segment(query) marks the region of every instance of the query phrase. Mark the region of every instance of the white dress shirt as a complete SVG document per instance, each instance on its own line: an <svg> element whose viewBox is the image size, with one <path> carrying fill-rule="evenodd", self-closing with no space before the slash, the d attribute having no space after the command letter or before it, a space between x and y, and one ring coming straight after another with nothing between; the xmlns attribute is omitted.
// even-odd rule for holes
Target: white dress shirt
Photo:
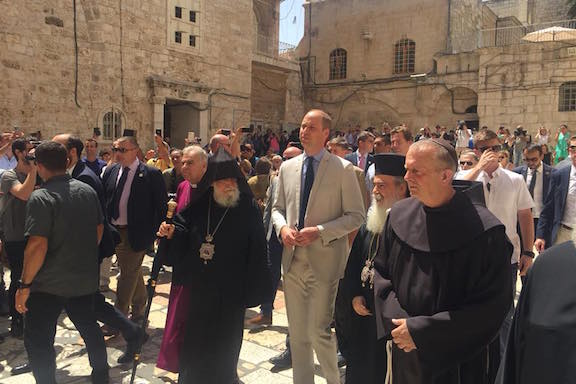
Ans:
<svg viewBox="0 0 576 384"><path fill-rule="evenodd" d="M522 175L516 173L500 167L492 174L492 179L486 172L482 171L476 180L483 182L486 205L490 212L496 216L505 226L507 235L514 247L514 249L511 259L512 264L518 263L521 250L520 238L517 231L518 219L518 211L526 209L530 209L534 207L534 202ZM490 189L486 186L490 183ZM463 171L464 174L469 171Z"/></svg>
<svg viewBox="0 0 576 384"><path fill-rule="evenodd" d="M564 213L562 224L572 228L576 228L576 168L571 164L571 170L570 175L569 186Z"/></svg>
<svg viewBox="0 0 576 384"><path fill-rule="evenodd" d="M121 196L119 204L119 216L116 220L112 219L112 225L128 225L127 206L130 195L132 182L133 182L139 163L140 163L137 158L129 167L129 172ZM117 177L116 184L117 185L124 171L124 167L120 166L120 169Z"/></svg>
<svg viewBox="0 0 576 384"><path fill-rule="evenodd" d="M537 177L533 193L533 199L535 205L532 212L534 218L539 218L540 215L543 208L543 202L544 198L543 193L543 173L544 169L542 161L537 169ZM532 169L528 168L526 180L526 184L529 188L534 172Z"/></svg>

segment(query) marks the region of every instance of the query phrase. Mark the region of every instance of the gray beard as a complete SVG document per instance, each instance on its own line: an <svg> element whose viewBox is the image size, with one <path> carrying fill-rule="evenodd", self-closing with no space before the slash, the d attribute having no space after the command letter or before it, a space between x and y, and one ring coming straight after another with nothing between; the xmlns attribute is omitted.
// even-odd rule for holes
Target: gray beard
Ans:
<svg viewBox="0 0 576 384"><path fill-rule="evenodd" d="M234 189L233 191L221 192L214 188L213 197L217 204L223 207L230 208L236 207L238 205L240 197L240 193L239 189Z"/></svg>
<svg viewBox="0 0 576 384"><path fill-rule="evenodd" d="M369 232L376 234L381 234L385 225L389 209L395 201L392 199L384 199L378 202L372 195L372 202L367 214L366 227Z"/></svg>

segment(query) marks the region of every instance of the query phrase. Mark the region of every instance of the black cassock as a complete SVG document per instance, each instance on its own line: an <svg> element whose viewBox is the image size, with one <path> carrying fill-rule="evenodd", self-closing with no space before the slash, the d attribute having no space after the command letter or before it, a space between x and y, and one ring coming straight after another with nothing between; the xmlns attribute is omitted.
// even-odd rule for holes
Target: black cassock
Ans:
<svg viewBox="0 0 576 384"><path fill-rule="evenodd" d="M529 272L518 303L506 350L499 373L497 384L539 384L543 383L566 384L576 382L576 250L574 242L570 241L549 248L537 258Z"/></svg>
<svg viewBox="0 0 576 384"><path fill-rule="evenodd" d="M407 353L392 345L392 372L394 384L423 383L452 384L489 383L495 376L499 361L497 336L503 320L510 307L512 298L511 292L510 259L513 249L505 234L505 227L483 206L473 204L467 196L458 191L446 206L435 208L426 207L413 197L396 203L390 211L382 245L376 259L375 296L375 313L379 337L391 338L391 331L396 327L390 320L405 318L417 350Z"/></svg>
<svg viewBox="0 0 576 384"><path fill-rule="evenodd" d="M359 316L352 307L352 299L356 296L361 296L365 298L367 308L372 312L374 308L374 294L369 282L363 284L361 277L362 270L370 256L376 252L379 245L381 234L375 234L367 230L365 223L358 231L351 249L344 276L340 283L336 301L335 319L336 323L336 331L339 349L346 359L347 363L345 384L383 384L386 374L386 345L384 339L377 340L376 323L374 316Z"/></svg>
<svg viewBox="0 0 576 384"><path fill-rule="evenodd" d="M259 305L271 288L271 278L266 259L266 242L261 213L252 198L242 193L238 206L229 209L225 216L226 209L216 204L210 190L175 217L175 235L169 243L169 264L173 265L183 283L190 286L191 292L186 334L180 355L179 384L233 384L236 380L236 369L242 342L245 308ZM209 206L210 210L210 234L223 219L214 236L215 253L212 260L206 263L199 257L199 250L206 237Z"/></svg>

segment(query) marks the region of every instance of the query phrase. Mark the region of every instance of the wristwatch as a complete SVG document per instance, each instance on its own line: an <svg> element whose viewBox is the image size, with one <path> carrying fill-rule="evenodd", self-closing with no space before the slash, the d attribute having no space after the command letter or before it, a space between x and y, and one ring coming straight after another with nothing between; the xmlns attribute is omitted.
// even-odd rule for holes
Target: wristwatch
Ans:
<svg viewBox="0 0 576 384"><path fill-rule="evenodd" d="M32 283L28 283L28 284L25 283L21 280L19 280L18 283L18 289L29 289L32 285Z"/></svg>
<svg viewBox="0 0 576 384"><path fill-rule="evenodd" d="M535 256L534 252L525 250L525 251L521 252L523 253L521 254L529 257L534 258Z"/></svg>

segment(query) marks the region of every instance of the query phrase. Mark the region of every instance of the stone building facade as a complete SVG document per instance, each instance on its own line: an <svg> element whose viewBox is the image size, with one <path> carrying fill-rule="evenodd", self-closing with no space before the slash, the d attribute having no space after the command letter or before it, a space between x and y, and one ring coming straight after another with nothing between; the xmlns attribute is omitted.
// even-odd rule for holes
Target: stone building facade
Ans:
<svg viewBox="0 0 576 384"><path fill-rule="evenodd" d="M395 0L384 3L374 0L330 0L305 4L306 16L305 34L297 49L302 61L306 101L308 107L321 107L331 112L338 129L345 129L359 125L363 127L380 126L384 121L393 125L404 123L412 127L438 123L453 127L458 119L477 121L475 92L462 80L463 86L449 87L442 81L429 82L429 76L439 74L451 76L444 67L439 66L436 55L449 55L454 52L471 51L475 48L475 36L482 22L480 1L474 0L463 0L458 2L446 0ZM331 56L336 52L346 52L346 72L338 79L331 78L335 63ZM471 68L465 67L458 73L465 79Z"/></svg>
<svg viewBox="0 0 576 384"><path fill-rule="evenodd" d="M568 11L569 7L566 0L487 0L483 3L487 5L500 17L514 17L524 24L533 24L557 21L568 19Z"/></svg>
<svg viewBox="0 0 576 384"><path fill-rule="evenodd" d="M576 62L571 44L552 42L528 43L521 39L530 29L515 16L499 14L482 0L440 1L393 0L385 3L373 0L327 0L305 4L307 16L305 34L298 48L302 68L306 106L327 109L333 116L337 129L345 130L359 125L364 128L371 126L378 127L384 122L394 125L404 123L415 130L426 125L440 124L452 128L458 120L466 120L472 127L486 125L495 129L501 124L511 127L521 124L533 133L541 125L556 128L563 123L576 125L576 73L573 68ZM542 6L542 2L535 0L528 3L535 12ZM406 67L405 62L413 59L415 65ZM536 20L541 21L554 16L547 15ZM397 44L408 39L411 45Z"/></svg>
<svg viewBox="0 0 576 384"><path fill-rule="evenodd" d="M232 128L251 124L256 117L263 127L278 129L291 120L303 108L297 99L287 96L286 82L299 76L299 68L295 61L281 58L278 53L278 0L239 0L232 2L224 0L77 0L75 10L72 2L61 0L42 0L31 2L0 2L0 86L3 91L0 97L0 123L4 131L17 124L26 132L39 130L46 139L59 132L72 132L82 137L91 137L94 128L101 128L103 142L108 143L127 129L134 129L143 145L151 145L155 130L161 130L177 146L182 146L190 131L205 144L210 135L219 128ZM254 92L263 98L268 91L254 86L256 79L273 83L281 97L276 98L274 105L264 106L253 99ZM258 34L265 33L271 38L263 44L258 43Z"/></svg>

